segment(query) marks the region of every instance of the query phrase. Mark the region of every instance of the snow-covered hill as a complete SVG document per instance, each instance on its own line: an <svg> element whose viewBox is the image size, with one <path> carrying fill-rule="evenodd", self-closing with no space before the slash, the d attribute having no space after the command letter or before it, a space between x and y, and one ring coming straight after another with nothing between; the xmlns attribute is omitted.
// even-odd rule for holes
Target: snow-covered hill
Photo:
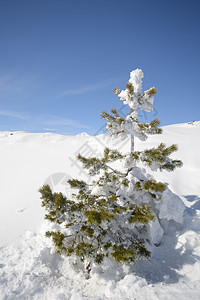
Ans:
<svg viewBox="0 0 200 300"><path fill-rule="evenodd" d="M171 228L160 246L154 249L150 261L141 261L131 268L118 266L109 262L102 268L94 269L92 278L86 281L82 274L76 272L69 264L67 258L61 258L52 252L49 242L44 236L45 229L47 225L44 221L44 211L41 207L41 202L38 190L44 183L49 183L54 191L60 191L67 193L67 180L71 177L79 178L88 176L83 172L80 164L76 160L76 154L89 155L96 154L100 155L104 146L111 146L124 151L129 151L129 140L121 141L111 140L107 134L98 136L90 136L84 133L76 136L64 136L51 133L0 132L0 163L1 167L0 180L1 185L0 192L1 205L0 218L0 299L76 299L163 299L199 299L200 288L200 140L200 121L163 127L163 134L159 136L151 136L146 142L136 141L136 150L157 146L161 141L169 145L175 142L180 148L173 156L183 161L183 167L171 173L163 172L153 174L157 179L168 183L171 190L179 195L187 206L184 217L184 225L178 232Z"/></svg>

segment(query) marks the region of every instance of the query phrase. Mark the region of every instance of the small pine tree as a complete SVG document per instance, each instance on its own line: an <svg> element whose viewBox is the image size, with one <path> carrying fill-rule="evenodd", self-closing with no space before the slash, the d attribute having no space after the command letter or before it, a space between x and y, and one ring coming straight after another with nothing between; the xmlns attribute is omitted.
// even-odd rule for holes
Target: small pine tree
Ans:
<svg viewBox="0 0 200 300"><path fill-rule="evenodd" d="M107 128L111 136L124 138L131 134L131 148L129 154L123 154L116 150L105 148L102 159L95 157L86 158L79 154L77 158L88 171L89 175L95 178L91 184L81 180L74 179L67 181L73 191L71 199L67 199L62 193L53 193L48 185L44 185L40 190L42 203L47 212L45 218L59 225L59 229L47 232L46 236L52 238L58 253L76 257L86 263L85 268L88 277L93 263L101 264L106 256L120 263L130 263L141 257L149 258L150 254L145 243L149 240L149 224L158 219L158 210L155 204L162 199L162 192L166 189L166 185L150 177L138 166L139 161L153 170L165 170L172 171L183 164L178 160L172 160L168 156L178 149L176 144L168 147L162 143L156 148L140 151L134 151L134 136L145 142L149 134L162 134L162 129L158 127L160 120L156 119L148 123L141 123L138 118L138 108L145 111L150 112L153 108L154 95L158 91L153 87L141 94L143 71L136 69L130 73L130 79L126 86L126 89L121 91L117 88L114 92L124 104L129 106L130 112L126 118L120 115L116 109L112 109L111 114L104 112L100 115L107 121Z"/></svg>

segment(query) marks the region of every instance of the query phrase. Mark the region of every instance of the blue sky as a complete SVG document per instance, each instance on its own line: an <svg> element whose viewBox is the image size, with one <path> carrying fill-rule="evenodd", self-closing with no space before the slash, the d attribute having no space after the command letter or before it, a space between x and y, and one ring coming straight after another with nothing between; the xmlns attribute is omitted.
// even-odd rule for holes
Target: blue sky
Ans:
<svg viewBox="0 0 200 300"><path fill-rule="evenodd" d="M12 131L19 130L34 132L42 132L49 131L66 134L76 134L83 131L93 134L105 123L100 117L101 111L105 110L110 111L113 107L120 108L122 104L114 94L113 90L116 86L123 89L129 78L129 72L136 68L141 68L145 74L143 88L147 89L155 85L158 90L155 100L155 110L150 116L141 114L141 120L150 122L150 117L159 117L164 125L200 120L200 101L199 96L200 70L200 20L199 16L200 6L200 1L158 0L125 0L121 1L113 0L75 0L71 1L63 0L0 0L0 130Z"/></svg>

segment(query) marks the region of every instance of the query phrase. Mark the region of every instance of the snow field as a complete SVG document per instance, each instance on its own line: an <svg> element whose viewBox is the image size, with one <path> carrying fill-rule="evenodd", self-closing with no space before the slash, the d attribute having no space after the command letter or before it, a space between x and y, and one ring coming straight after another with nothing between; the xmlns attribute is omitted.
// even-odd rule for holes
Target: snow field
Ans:
<svg viewBox="0 0 200 300"><path fill-rule="evenodd" d="M1 184L0 195L1 200L0 221L0 300L31 299L61 299L92 299L96 300L111 299L115 300L152 299L199 299L200 291L200 185L199 177L200 173L200 160L199 156L200 142L200 122L195 122L191 124L180 124L163 127L163 134L159 136L152 136L145 143L136 141L136 150L157 146L161 141L167 144L178 143L179 149L173 157L183 160L184 166L174 172L153 173L156 179L169 183L169 188L175 193L179 195L186 205L182 227L178 228L169 222L165 236L159 246L151 246L152 255L149 261L138 261L134 266L120 266L110 261L106 261L103 266L95 267L92 273L92 278L87 281L81 272L76 273L76 266L72 266L67 258L56 255L52 249L50 240L45 238L44 234L49 225L44 220L44 211L41 207L41 202L38 188L46 182L50 183L55 191L67 191L66 179L70 176L76 178L85 177L80 168L74 162L76 152L83 154L98 151L115 142L106 140L106 136L91 137L87 135L69 136L64 136L53 134L34 134L22 132L0 132L0 149L1 169L0 180ZM122 151L128 150L129 142L123 142ZM119 149L122 144L117 144Z"/></svg>

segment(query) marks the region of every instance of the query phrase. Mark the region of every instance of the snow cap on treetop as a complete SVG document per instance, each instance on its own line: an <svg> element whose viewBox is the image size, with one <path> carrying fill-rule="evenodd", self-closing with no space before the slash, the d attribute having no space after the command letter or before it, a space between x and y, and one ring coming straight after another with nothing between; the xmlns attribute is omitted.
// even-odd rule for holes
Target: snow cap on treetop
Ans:
<svg viewBox="0 0 200 300"><path fill-rule="evenodd" d="M157 91L155 87L153 87L142 94L141 95L142 85L142 79L144 75L141 69L137 69L130 72L130 77L129 81L126 86L126 89L121 91L117 94L120 100L124 101L124 105L128 105L132 111L136 111L139 107L142 110L149 112L153 109L154 95Z"/></svg>
<svg viewBox="0 0 200 300"><path fill-rule="evenodd" d="M133 85L134 91L134 93L138 95L141 94L142 84L142 79L144 76L144 75L141 69L136 69L131 72L130 73L130 77L129 82Z"/></svg>

